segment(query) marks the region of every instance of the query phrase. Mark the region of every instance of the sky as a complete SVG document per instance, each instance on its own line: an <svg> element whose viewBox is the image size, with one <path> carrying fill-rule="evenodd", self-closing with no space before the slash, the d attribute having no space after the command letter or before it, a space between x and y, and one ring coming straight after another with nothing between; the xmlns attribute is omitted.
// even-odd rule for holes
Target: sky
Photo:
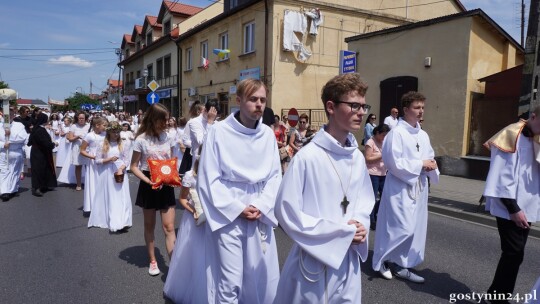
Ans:
<svg viewBox="0 0 540 304"><path fill-rule="evenodd" d="M124 34L131 34L135 24L142 25L145 15L158 16L162 0L114 0L110 1L80 0L54 0L48 1L32 0L30 1L11 1L2 7L0 14L0 80L5 82L18 93L19 98L48 100L49 96L53 100L63 100L72 96L77 92L85 94L99 94L106 89L108 79L118 79L119 72L117 66L118 58L114 49L119 48ZM460 0L467 9L481 8L519 43L520 39L519 19L520 15L520 0ZM184 0L180 3L203 7L212 4L214 0ZM526 1L527 10L530 0Z"/></svg>

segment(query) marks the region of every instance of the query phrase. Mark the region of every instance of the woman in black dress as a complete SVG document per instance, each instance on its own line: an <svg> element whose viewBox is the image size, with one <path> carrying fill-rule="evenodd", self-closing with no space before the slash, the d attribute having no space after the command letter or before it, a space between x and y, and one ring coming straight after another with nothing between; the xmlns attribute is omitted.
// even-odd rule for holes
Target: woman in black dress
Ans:
<svg viewBox="0 0 540 304"><path fill-rule="evenodd" d="M29 138L28 146L32 146L30 157L30 161L32 169L32 176L31 180L32 188L32 194L39 197L43 196L43 193L57 186L57 182L55 170L55 166L53 160L53 152L52 152L56 145L52 140L46 128L48 121L48 116L43 113L39 113L36 117L36 122Z"/></svg>

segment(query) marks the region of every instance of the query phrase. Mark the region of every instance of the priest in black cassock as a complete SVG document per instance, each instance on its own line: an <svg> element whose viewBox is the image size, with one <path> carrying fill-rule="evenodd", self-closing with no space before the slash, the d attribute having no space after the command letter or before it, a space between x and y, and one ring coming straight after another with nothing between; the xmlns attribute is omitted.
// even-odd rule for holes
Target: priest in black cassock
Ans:
<svg viewBox="0 0 540 304"><path fill-rule="evenodd" d="M29 138L28 146L32 146L30 157L30 161L32 169L32 176L31 180L32 186L32 194L39 197L43 195L43 193L57 186L57 180L55 171L55 167L53 159L53 150L55 145L45 127L48 123L48 115L41 113L37 115L35 125Z"/></svg>

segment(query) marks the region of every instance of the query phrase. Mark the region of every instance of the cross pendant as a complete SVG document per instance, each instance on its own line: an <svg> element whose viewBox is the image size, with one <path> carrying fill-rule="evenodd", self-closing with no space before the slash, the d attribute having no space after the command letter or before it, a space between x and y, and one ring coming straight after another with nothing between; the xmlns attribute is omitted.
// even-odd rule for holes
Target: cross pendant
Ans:
<svg viewBox="0 0 540 304"><path fill-rule="evenodd" d="M416 147L418 152L419 152L419 147L420 147L418 143L417 143Z"/></svg>
<svg viewBox="0 0 540 304"><path fill-rule="evenodd" d="M343 214L346 214L347 210L347 206L349 205L349 201L348 201L346 196L344 196L343 201L342 199L341 205L343 209Z"/></svg>

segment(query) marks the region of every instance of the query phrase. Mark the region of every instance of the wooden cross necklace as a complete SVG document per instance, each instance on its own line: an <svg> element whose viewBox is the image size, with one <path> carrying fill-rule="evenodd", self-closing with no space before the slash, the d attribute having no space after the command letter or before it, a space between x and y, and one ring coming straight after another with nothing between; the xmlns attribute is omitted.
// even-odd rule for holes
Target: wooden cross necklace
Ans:
<svg viewBox="0 0 540 304"><path fill-rule="evenodd" d="M350 202L347 200L347 196L346 195L351 182L352 174L352 170L353 166L351 162L351 170L349 178L349 182L346 189L344 187L341 177L336 168L328 153L328 152L325 151L326 154L335 172L338 177L343 194L343 199L340 204L343 210L343 214L346 214L347 210L347 208Z"/></svg>

